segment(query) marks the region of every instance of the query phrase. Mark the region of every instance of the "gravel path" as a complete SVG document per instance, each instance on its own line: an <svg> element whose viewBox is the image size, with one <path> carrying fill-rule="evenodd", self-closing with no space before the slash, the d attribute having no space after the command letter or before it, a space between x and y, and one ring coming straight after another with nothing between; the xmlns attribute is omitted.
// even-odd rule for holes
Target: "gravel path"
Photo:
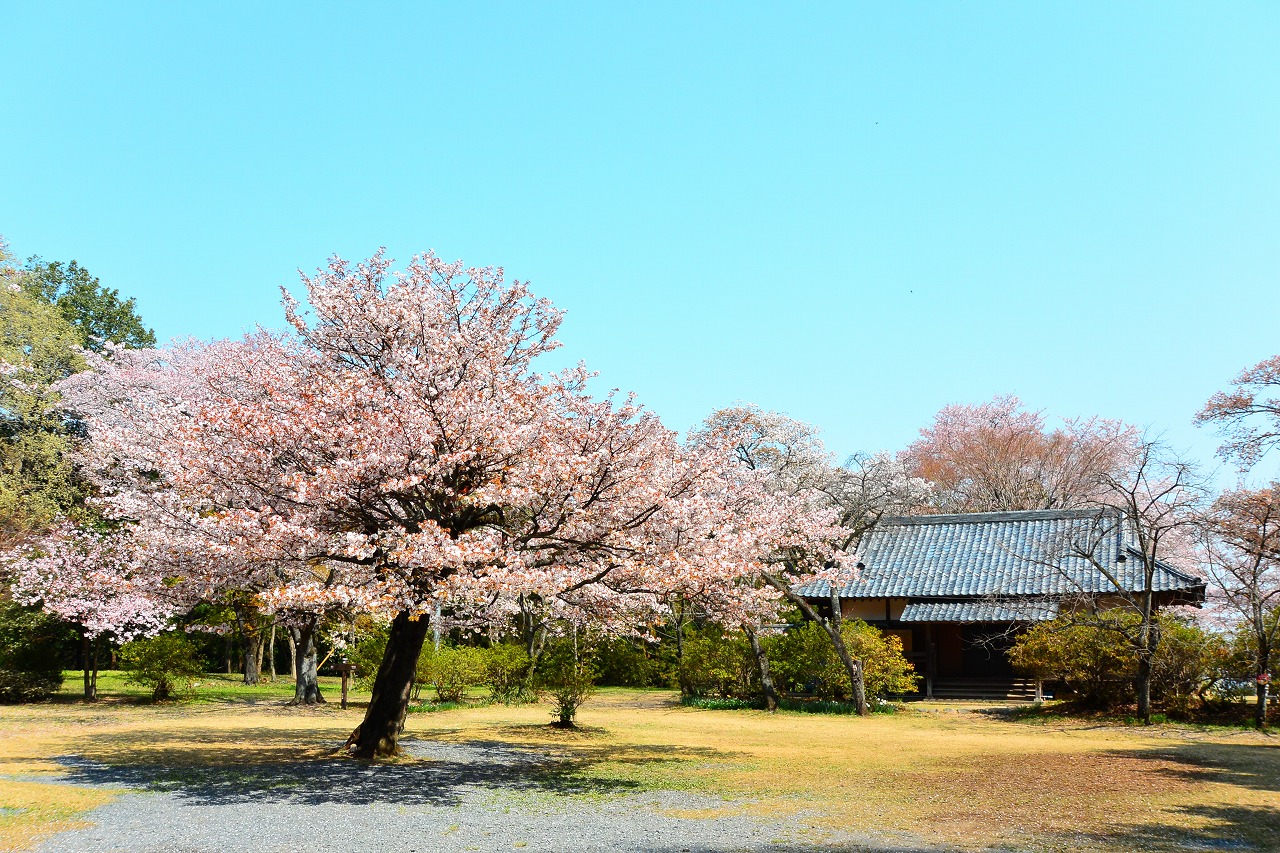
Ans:
<svg viewBox="0 0 1280 853"><path fill-rule="evenodd" d="M670 810L725 808L724 800L681 792L631 792L583 788L583 782L557 773L555 760L546 753L517 750L499 744L410 741L405 748L430 762L372 767L348 760L300 764L245 764L230 768L107 767L72 758L63 759L69 783L123 787L134 790L89 814L90 827L57 835L36 849L42 853L105 853L110 850L143 853L332 853L356 851L582 851L647 851L705 853L712 851L889 850L853 836L817 843L794 824L736 816L685 819L666 813Z"/></svg>

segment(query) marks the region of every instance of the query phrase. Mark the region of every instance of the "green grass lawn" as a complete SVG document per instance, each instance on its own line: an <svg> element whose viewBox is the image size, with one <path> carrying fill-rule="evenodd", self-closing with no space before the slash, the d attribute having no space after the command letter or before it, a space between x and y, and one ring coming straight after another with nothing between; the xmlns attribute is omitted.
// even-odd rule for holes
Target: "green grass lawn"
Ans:
<svg viewBox="0 0 1280 853"><path fill-rule="evenodd" d="M197 678L191 690L184 693L181 702L226 702L280 699L286 701L294 695L294 682L288 675L278 676L275 682L262 681L257 685L245 685L241 674L208 673ZM97 681L99 696L104 701L148 702L150 697L149 688L127 683L127 672L119 670L101 670ZM83 673L79 670L64 671L64 681L57 695L61 701L80 700L83 696ZM326 698L340 698L340 677L319 677L319 683ZM368 691L359 691L353 682L348 693L352 701L368 701Z"/></svg>

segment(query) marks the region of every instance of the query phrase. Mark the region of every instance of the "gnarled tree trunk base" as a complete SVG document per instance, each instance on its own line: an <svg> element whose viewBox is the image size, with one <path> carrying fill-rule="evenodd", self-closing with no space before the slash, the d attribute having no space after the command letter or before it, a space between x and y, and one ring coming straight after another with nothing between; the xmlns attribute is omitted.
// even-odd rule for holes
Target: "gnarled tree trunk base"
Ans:
<svg viewBox="0 0 1280 853"><path fill-rule="evenodd" d="M289 626L288 630L294 653L294 668L296 675L294 697L287 706L310 706L327 703L318 687L317 654L314 641L315 623L314 619L300 626Z"/></svg>
<svg viewBox="0 0 1280 853"><path fill-rule="evenodd" d="M429 618L402 610L392 622L385 653L374 682L370 702L363 720L348 739L348 750L353 756L364 759L392 757L400 753L398 738L401 733L416 674L417 662L429 630Z"/></svg>

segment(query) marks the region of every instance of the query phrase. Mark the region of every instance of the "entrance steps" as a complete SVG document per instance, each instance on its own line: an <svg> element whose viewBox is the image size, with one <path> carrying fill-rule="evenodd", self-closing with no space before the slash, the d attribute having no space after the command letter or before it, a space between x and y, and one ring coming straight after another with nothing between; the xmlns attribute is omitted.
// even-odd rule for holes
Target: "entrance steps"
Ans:
<svg viewBox="0 0 1280 853"><path fill-rule="evenodd" d="M963 699L1034 702L1036 698L1036 683L1033 679L1010 678L934 678L932 694L934 699Z"/></svg>

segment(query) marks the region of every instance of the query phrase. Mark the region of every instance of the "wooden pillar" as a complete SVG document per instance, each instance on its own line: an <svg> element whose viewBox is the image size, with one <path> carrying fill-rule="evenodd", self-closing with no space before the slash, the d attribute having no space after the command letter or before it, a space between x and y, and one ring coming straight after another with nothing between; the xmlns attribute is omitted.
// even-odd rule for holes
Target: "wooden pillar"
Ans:
<svg viewBox="0 0 1280 853"><path fill-rule="evenodd" d="M936 658L932 624L926 623L925 628L925 636L926 658L925 667L926 699L933 699L934 678L936 670Z"/></svg>

